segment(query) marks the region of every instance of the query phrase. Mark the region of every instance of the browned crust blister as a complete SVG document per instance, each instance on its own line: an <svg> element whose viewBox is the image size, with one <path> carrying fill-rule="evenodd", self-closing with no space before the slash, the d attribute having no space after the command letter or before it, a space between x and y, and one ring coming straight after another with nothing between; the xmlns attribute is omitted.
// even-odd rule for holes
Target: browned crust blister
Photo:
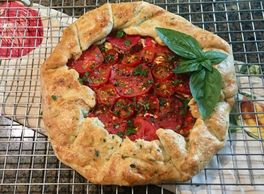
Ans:
<svg viewBox="0 0 264 194"><path fill-rule="evenodd" d="M73 24L66 28L60 41L50 56L41 67L41 77L43 104L43 120L51 142L57 156L61 161L70 166L93 183L104 184L130 185L167 182L188 180L203 168L224 144L229 123L228 117L237 89L235 78L234 67L231 49L225 41L212 33L196 27L182 17L168 12L159 7L143 2L135 3L106 4L85 14ZM187 139L169 129L158 129L157 134L160 139L152 141L146 141L139 139L133 142L127 138L123 140L116 135L109 134L101 121L97 118L84 118L86 113L95 106L95 94L89 87L82 85L78 82L78 74L74 69L69 69L66 65L69 59L78 57L91 45L103 39L113 30L122 29L127 33L153 37L157 42L162 43L155 31L155 27L165 27L186 33L197 39L204 49L218 49L230 55L224 62L215 66L220 72L224 81L224 86L222 94L222 99L217 105L213 114L206 120L201 119L197 106L193 99L189 103L192 114L197 120Z"/></svg>

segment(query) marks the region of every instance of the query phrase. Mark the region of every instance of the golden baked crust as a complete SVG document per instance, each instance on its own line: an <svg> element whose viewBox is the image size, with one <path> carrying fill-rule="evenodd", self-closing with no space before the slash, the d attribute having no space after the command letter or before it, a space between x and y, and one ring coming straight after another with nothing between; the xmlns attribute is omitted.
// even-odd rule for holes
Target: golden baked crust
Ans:
<svg viewBox="0 0 264 194"><path fill-rule="evenodd" d="M60 41L50 56L41 67L41 77L43 104L43 116L44 124L57 157L64 163L70 166L93 183L106 184L129 185L178 181L184 181L188 180L204 167L224 144L229 124L229 114L237 89L231 48L223 39L209 32L195 26L180 16L170 13L157 6L144 2L137 2L133 3L106 4L85 14L73 24L66 28ZM217 105L213 114L206 120L201 119L197 106L193 99L189 103L192 114L197 120L187 139L173 131L168 129L158 129L157 133L159 140L147 141L140 139L133 142L127 138L123 140L118 136L109 134L101 121L97 118L84 118L83 114L95 106L95 93L88 87L80 84L78 80L78 73L65 65L70 58L78 58L84 50L96 42L103 39L113 30L122 29L128 34L136 34L153 37L158 43L163 44L155 32L155 27L167 27L188 34L196 38L204 49L216 49L228 54L228 58L220 64L215 66L220 72L224 81L224 86L221 100Z"/></svg>

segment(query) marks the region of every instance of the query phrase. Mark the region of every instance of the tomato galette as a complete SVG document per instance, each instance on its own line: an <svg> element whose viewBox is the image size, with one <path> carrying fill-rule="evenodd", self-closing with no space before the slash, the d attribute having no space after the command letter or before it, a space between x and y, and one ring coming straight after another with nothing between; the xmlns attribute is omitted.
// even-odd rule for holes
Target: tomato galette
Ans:
<svg viewBox="0 0 264 194"><path fill-rule="evenodd" d="M41 68L44 125L57 157L64 163L70 166L93 183L125 185L145 184L188 180L203 168L224 144L229 124L229 113L237 90L231 48L223 39L209 32L195 26L181 17L166 11L161 8L144 2L134 3L106 4L85 14L74 23L65 29L61 40Z"/></svg>

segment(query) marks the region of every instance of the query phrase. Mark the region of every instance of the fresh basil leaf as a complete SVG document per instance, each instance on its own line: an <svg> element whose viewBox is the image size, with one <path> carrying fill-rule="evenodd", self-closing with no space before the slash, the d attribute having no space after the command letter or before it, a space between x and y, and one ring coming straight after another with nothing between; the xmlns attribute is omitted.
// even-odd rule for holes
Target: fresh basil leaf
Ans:
<svg viewBox="0 0 264 194"><path fill-rule="evenodd" d="M177 74L191 72L197 71L202 69L202 67L199 61L195 59L196 60L190 60L181 62L173 71L176 75Z"/></svg>
<svg viewBox="0 0 264 194"><path fill-rule="evenodd" d="M209 60L210 60L212 65L217 64L223 61L227 58L227 54L223 53L224 52L214 51L206 51L205 54L205 58Z"/></svg>
<svg viewBox="0 0 264 194"><path fill-rule="evenodd" d="M207 69L207 70L212 71L213 67L212 68L212 64L210 60L205 60L201 62L201 65Z"/></svg>
<svg viewBox="0 0 264 194"><path fill-rule="evenodd" d="M199 109L199 111L203 119L207 118L213 111L216 105L220 98L222 83L221 75L217 69L213 68L211 72L203 68L203 69L199 71L193 72L190 78L190 89L193 96L198 105Z"/></svg>
<svg viewBox="0 0 264 194"><path fill-rule="evenodd" d="M158 35L165 44L174 52L178 55L185 58L190 59L194 59L199 58L204 56L204 52L203 52L201 47L197 40L192 37L189 35L176 31L170 29L160 28L156 28L157 33Z"/></svg>

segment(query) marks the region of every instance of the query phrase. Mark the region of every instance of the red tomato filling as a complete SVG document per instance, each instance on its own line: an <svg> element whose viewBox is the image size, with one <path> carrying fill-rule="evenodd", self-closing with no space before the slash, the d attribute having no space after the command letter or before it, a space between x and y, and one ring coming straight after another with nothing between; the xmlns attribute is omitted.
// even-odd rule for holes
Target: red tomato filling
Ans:
<svg viewBox="0 0 264 194"><path fill-rule="evenodd" d="M174 75L173 70L177 64L178 57L166 47L158 45L152 38L128 35L123 32L112 33L112 34L106 38L106 42L99 46L93 46L83 53L80 58L74 61L70 59L68 66L76 70L80 76L80 82L91 87L95 90L97 99L97 104L88 115L90 117L98 117L104 124L109 133L116 134L122 137L127 137L133 140L140 138L149 141L157 139L156 130L160 128L171 129L185 136L187 136L194 123L194 119L191 114L187 104L191 97L188 75Z"/></svg>

